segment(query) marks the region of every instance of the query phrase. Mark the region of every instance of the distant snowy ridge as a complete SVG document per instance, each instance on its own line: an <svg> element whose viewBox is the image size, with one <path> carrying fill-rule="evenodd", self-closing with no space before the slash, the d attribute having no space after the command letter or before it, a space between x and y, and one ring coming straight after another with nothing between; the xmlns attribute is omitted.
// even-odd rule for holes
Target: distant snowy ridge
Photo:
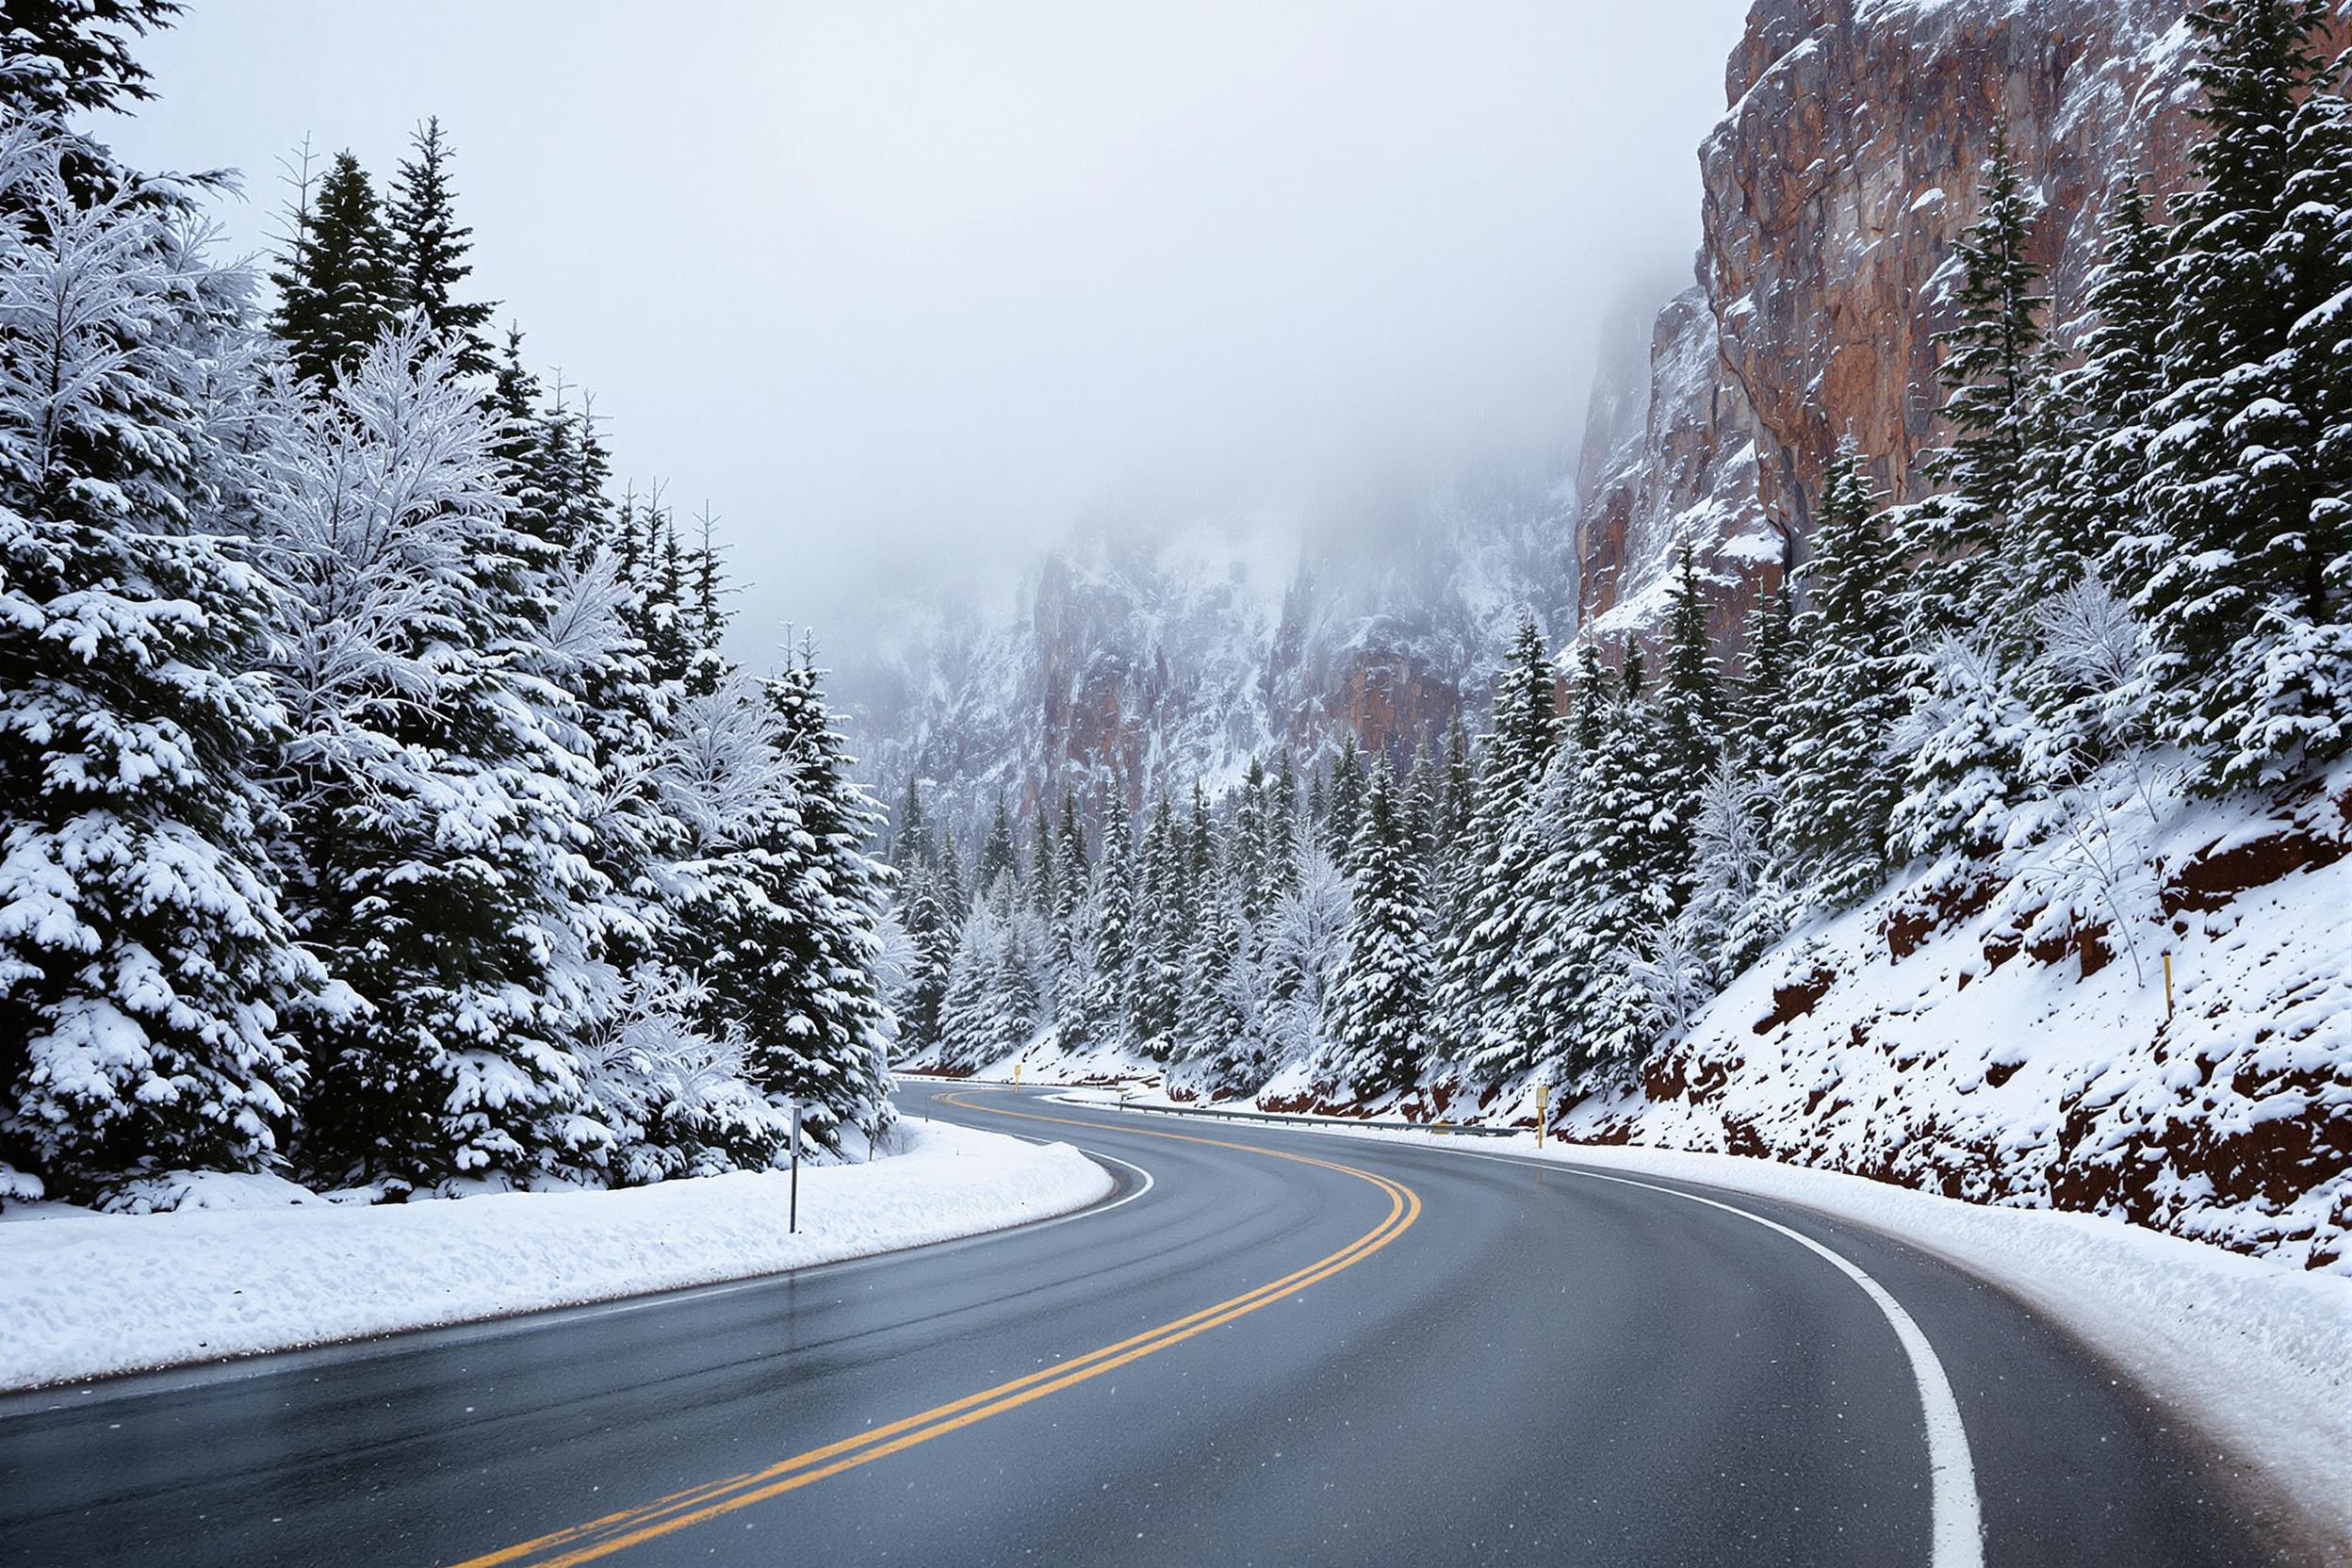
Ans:
<svg viewBox="0 0 2352 1568"><path fill-rule="evenodd" d="M1102 1168L1073 1149L934 1123L906 1123L887 1136L903 1152L870 1163L813 1167L802 1171L798 1233L787 1233L788 1175L745 1171L602 1192L514 1193L389 1206L294 1202L302 1189L269 1178L243 1178L241 1205L145 1216L78 1215L0 1223L0 1388L22 1388L372 1336L760 1275L963 1236L1068 1212L1104 1197L1113 1184Z"/></svg>
<svg viewBox="0 0 2352 1568"><path fill-rule="evenodd" d="M871 667L842 671L838 687L852 708L868 785L891 801L916 777L934 818L972 833L1002 797L1019 818L1069 791L1092 801L1117 792L1132 803L1199 779L1215 793L1238 782L1250 760L1287 746L1303 755L1331 749L1349 731L1365 746L1410 749L1438 737L1459 710L1475 720L1517 611L1525 605L1565 632L1574 568L1568 557L1575 496L1570 482L1523 477L1462 481L1445 488L1379 487L1318 529L1245 510L1197 517L1167 531L1077 531L1022 579L1012 612L946 608L922 593L891 616L901 630L892 652Z"/></svg>

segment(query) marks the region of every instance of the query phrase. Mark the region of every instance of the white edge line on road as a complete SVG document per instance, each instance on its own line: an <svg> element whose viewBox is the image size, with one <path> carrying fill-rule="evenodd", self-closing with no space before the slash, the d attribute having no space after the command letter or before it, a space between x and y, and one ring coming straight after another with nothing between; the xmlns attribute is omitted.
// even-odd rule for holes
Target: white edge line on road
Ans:
<svg viewBox="0 0 2352 1568"><path fill-rule="evenodd" d="M1931 1477L1931 1568L1983 1568L1981 1508L1964 1424L1947 1375L1927 1336L1899 1301L1870 1275L1838 1251L1790 1227L1738 1206L1680 1189L1562 1165L1551 1167L1580 1177L1671 1194L1752 1220L1801 1244L1844 1273L1870 1297L1892 1327L1908 1359L1921 1402ZM1473 1157L1525 1164L1466 1151L1450 1151Z"/></svg>
<svg viewBox="0 0 2352 1568"><path fill-rule="evenodd" d="M1437 1152L1562 1173L1674 1196L1733 1214L1776 1232L1821 1257L1855 1282L1881 1310L1906 1355L1922 1406L1931 1480L1931 1568L1983 1568L1981 1508L1966 1430L1950 1381L1925 1333L1897 1299L1870 1275L1841 1253L1793 1228L1733 1204L1671 1186L1585 1169L1561 1161L1537 1160L1414 1143ZM1343 1128L1302 1126L1292 1130L1343 1136L1357 1135ZM1098 1109L1123 1109L1108 1103L1070 1101Z"/></svg>

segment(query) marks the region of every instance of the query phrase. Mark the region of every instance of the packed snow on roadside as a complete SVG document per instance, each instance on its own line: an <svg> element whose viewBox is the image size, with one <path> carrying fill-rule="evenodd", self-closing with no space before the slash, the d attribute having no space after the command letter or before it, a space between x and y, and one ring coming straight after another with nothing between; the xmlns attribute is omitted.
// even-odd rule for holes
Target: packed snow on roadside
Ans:
<svg viewBox="0 0 2352 1568"><path fill-rule="evenodd" d="M610 1191L513 1193L396 1205L334 1204L272 1177L208 1178L176 1212L134 1216L39 1208L0 1229L0 1388L18 1388L361 1337L763 1274L984 1232L1075 1209L1108 1193L1111 1178L1077 1150L936 1123L903 1122L888 1138L900 1152L874 1162L803 1168L797 1234L786 1233L787 1174L743 1172Z"/></svg>
<svg viewBox="0 0 2352 1568"><path fill-rule="evenodd" d="M2352 1550L2352 1276L2305 1270L2103 1217L1980 1204L1851 1175L1756 1158L1635 1147L1549 1143L1539 1157L1530 1133L1478 1140L1467 1152L1501 1153L1680 1180L1788 1201L1883 1232L1992 1281L2132 1374L2144 1389L2303 1506L2314 1526ZM1344 1136L1404 1140L1462 1152L1462 1140L1428 1131L1308 1127ZM1117 1091L1071 1090L1093 1103L1116 1102Z"/></svg>

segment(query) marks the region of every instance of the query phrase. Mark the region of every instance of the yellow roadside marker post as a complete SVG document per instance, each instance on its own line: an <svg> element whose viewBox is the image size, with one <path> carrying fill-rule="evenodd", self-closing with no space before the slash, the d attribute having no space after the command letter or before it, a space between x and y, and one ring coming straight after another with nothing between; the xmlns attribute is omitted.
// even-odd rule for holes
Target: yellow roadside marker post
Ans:
<svg viewBox="0 0 2352 1568"><path fill-rule="evenodd" d="M1013 1083L1017 1094L1019 1093L1021 1078L1021 1071L1022 1064L1018 1061L1014 1064L1013 1076Z"/></svg>
<svg viewBox="0 0 2352 1568"><path fill-rule="evenodd" d="M2168 1021L2174 1015L2174 1007L2171 954L2167 951L2163 956L2163 965L2166 1007L2166 1015Z"/></svg>
<svg viewBox="0 0 2352 1568"><path fill-rule="evenodd" d="M1544 1145L1547 1085L1540 1081L1537 1086L1536 1106L1536 1148L1541 1151Z"/></svg>

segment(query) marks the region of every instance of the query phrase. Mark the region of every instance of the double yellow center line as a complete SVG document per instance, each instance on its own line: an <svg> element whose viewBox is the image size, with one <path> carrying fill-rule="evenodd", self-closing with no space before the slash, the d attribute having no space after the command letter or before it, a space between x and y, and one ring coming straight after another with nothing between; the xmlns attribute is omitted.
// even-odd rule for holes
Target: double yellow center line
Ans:
<svg viewBox="0 0 2352 1568"><path fill-rule="evenodd" d="M1338 1162L1195 1135L1121 1127L1122 1133L1233 1150L1333 1170L1372 1184L1389 1197L1390 1210L1379 1224L1338 1250L1266 1284L1099 1349L751 1472L718 1480L466 1560L454 1568L529 1563L533 1568L562 1568L590 1561L773 1498L971 1425L1104 1374L1288 1297L1361 1261L1387 1245L1417 1219L1422 1202L1410 1188L1380 1175ZM1100 1129L1101 1122L978 1104L950 1094L941 1102L984 1114Z"/></svg>

